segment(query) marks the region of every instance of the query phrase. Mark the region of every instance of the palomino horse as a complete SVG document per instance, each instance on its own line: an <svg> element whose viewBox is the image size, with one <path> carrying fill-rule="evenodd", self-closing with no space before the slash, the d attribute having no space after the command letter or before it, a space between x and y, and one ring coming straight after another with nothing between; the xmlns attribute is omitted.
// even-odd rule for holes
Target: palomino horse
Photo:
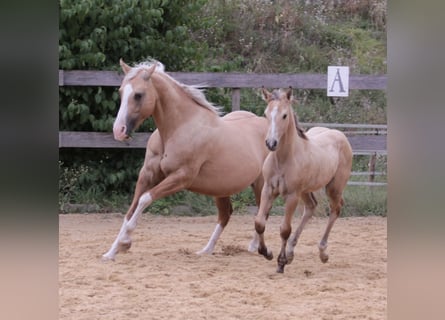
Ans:
<svg viewBox="0 0 445 320"><path fill-rule="evenodd" d="M268 125L266 119L245 111L233 112L223 117L219 117L219 110L208 102L202 92L196 88L180 83L165 73L163 65L158 62L149 62L140 64L132 68L121 60L120 64L125 74L120 90L121 104L113 129L115 139L121 141L129 139L131 132L139 126L146 118L153 116L157 129L148 140L145 162L140 172L132 203L124 218L120 231L108 252L103 255L104 260L113 260L118 252L128 250L131 245L131 235L143 210L156 200L185 189L214 197L218 211L218 222L207 244L198 254L210 254L228 221L233 210L230 201L230 195L237 193L252 185L258 206L263 181L261 172L263 163L268 151L264 143Z"/></svg>
<svg viewBox="0 0 445 320"><path fill-rule="evenodd" d="M271 251L267 249L264 240L265 225L274 199L280 194L285 200L285 215L280 228L280 233L282 241L281 250L277 260L278 264L277 272L284 273L284 266L293 260L294 250L300 235L306 223L312 215L317 204L313 192L325 186L326 193L330 201L330 211L329 220L324 234L319 245L320 258L322 262L328 262L328 256L326 252L328 237L332 227L337 218L344 203L342 194L350 175L352 160L352 149L345 135L339 131L320 127L314 127L305 133L299 125L297 117L292 108L292 88L287 91L275 90L271 93L263 88L263 99L268 103L265 113L269 123L269 127L266 139L266 145L271 151L264 162L263 169L264 185L262 190L259 210L255 220L255 226L258 236L252 241L251 248L258 247L258 252L270 260L273 256ZM305 208L300 224L291 238L291 221L300 198L304 201Z"/></svg>

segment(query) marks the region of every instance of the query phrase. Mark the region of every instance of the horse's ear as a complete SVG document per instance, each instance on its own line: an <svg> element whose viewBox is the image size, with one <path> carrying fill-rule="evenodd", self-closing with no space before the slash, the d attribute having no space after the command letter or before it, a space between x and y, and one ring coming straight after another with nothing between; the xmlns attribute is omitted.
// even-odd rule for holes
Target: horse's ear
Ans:
<svg viewBox="0 0 445 320"><path fill-rule="evenodd" d="M127 74L131 69L131 67L126 64L123 60L122 57L119 62L122 69L125 74Z"/></svg>
<svg viewBox="0 0 445 320"><path fill-rule="evenodd" d="M148 70L143 73L143 78L145 81L149 80L149 79L155 70L157 65L157 63L154 63Z"/></svg>
<svg viewBox="0 0 445 320"><path fill-rule="evenodd" d="M264 101L269 102L271 97L271 94L263 85L262 90L262 96L263 100L266 100Z"/></svg>
<svg viewBox="0 0 445 320"><path fill-rule="evenodd" d="M291 86L290 86L288 90L286 92L286 96L289 101L292 101L293 100L293 96L292 92L293 90Z"/></svg>

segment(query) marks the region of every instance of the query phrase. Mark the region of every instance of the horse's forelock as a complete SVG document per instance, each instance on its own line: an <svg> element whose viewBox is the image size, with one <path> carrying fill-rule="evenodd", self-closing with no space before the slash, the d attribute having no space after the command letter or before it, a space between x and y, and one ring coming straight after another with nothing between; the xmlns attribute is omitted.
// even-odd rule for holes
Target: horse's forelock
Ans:
<svg viewBox="0 0 445 320"><path fill-rule="evenodd" d="M281 95L281 91L276 89L272 91L270 99L273 100L279 100Z"/></svg>
<svg viewBox="0 0 445 320"><path fill-rule="evenodd" d="M154 60L149 60L147 61L136 64L133 68L132 66L131 70L126 74L125 78L126 80L130 80L134 78L141 70L145 70L147 71L156 63L156 67L155 71L161 72L165 72L165 67L161 62Z"/></svg>
<svg viewBox="0 0 445 320"><path fill-rule="evenodd" d="M271 94L270 99L271 100L279 100L285 96L287 92L281 89L274 89Z"/></svg>

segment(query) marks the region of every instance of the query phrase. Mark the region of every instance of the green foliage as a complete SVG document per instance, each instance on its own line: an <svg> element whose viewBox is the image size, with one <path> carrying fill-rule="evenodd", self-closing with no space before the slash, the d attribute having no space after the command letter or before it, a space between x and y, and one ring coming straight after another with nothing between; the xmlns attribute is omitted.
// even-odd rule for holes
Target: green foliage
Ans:
<svg viewBox="0 0 445 320"><path fill-rule="evenodd" d="M362 216L373 215L386 216L387 212L387 188L384 186L348 186L344 192L345 205L340 216Z"/></svg>
<svg viewBox="0 0 445 320"><path fill-rule="evenodd" d="M131 63L144 60L151 56L165 63L170 71L186 70L202 63L206 50L206 43L198 42L191 37L192 31L203 26L194 16L206 1L200 0L191 1L181 0L125 0L121 1L89 0L80 1L68 0L59 0L59 68L66 70L78 69L85 70L118 70L120 57ZM144 155L144 150L115 150L111 149L91 150L61 149L59 157L63 164L63 170L76 171L78 166L88 167L88 174L81 174L76 182L76 190L83 190L86 197L92 201L96 198L110 198L113 193L127 195L132 193ZM116 87L59 87L59 130L64 131L86 131L111 132L114 119L119 106L119 96ZM153 121L149 120L140 127L141 131L153 131L155 127ZM61 181L68 188L74 187L67 181ZM63 201L68 201L67 196L62 195ZM78 193L76 201L80 201Z"/></svg>

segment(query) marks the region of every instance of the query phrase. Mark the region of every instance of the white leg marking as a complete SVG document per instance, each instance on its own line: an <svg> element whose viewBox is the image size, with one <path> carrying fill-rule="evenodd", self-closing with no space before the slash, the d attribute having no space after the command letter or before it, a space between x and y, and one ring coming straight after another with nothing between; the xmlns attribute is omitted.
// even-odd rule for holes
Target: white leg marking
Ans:
<svg viewBox="0 0 445 320"><path fill-rule="evenodd" d="M254 236L250 243L248 247L248 251L253 253L257 252L259 245L259 234L256 232L254 232Z"/></svg>
<svg viewBox="0 0 445 320"><path fill-rule="evenodd" d="M103 255L102 258L104 260L114 260L119 248L119 243L127 243L131 242L130 234L133 232L137 224L137 220L142 213L144 209L152 203L152 197L148 191L139 198L138 205L133 215L130 220L125 217L122 225L117 237L108 252Z"/></svg>
<svg viewBox="0 0 445 320"><path fill-rule="evenodd" d="M213 252L215 245L221 234L224 228L219 224L217 224L212 235L211 236L208 243L207 244L203 249L195 253L198 254L210 254Z"/></svg>

